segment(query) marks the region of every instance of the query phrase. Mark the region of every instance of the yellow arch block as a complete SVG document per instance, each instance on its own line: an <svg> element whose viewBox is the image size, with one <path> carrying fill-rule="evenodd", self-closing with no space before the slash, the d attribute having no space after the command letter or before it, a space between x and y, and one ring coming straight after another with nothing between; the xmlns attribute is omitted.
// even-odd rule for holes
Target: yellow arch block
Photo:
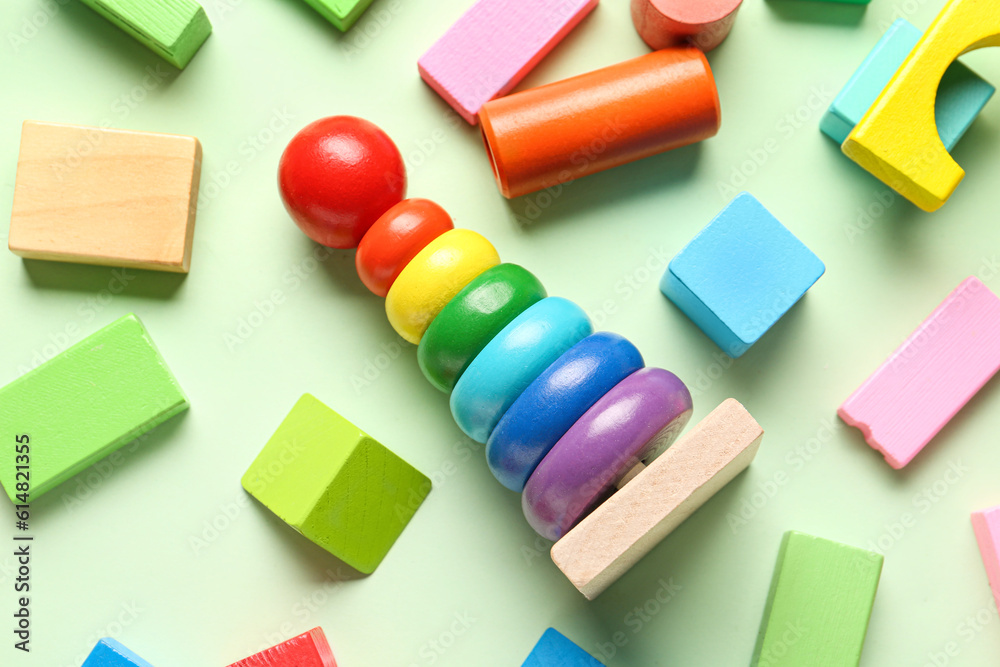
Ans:
<svg viewBox="0 0 1000 667"><path fill-rule="evenodd" d="M484 271L498 264L500 259L493 245L478 233L465 229L454 229L446 232L432 241L409 262L393 283L387 295L385 305L389 322L401 337L413 344L418 344L429 325L445 305L470 282Z"/></svg>
<svg viewBox="0 0 1000 667"><path fill-rule="evenodd" d="M966 173L950 156L938 135L935 116L935 101L942 76L954 60L966 52L989 46L1000 46L1000 3L996 0L950 0L943 9L874 104L844 142L842 150L849 157L924 211L935 211L947 201Z"/></svg>

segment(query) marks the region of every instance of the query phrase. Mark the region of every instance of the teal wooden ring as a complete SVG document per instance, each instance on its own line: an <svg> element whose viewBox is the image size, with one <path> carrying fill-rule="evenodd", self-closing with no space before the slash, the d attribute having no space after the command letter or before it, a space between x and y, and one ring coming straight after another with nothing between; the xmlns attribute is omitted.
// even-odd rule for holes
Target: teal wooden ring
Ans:
<svg viewBox="0 0 1000 667"><path fill-rule="evenodd" d="M476 442L485 443L501 417L526 388L568 349L593 332L587 314L577 305L561 297L548 297L536 303L520 314L487 344L471 363L456 384L450 400L453 417L463 431Z"/></svg>

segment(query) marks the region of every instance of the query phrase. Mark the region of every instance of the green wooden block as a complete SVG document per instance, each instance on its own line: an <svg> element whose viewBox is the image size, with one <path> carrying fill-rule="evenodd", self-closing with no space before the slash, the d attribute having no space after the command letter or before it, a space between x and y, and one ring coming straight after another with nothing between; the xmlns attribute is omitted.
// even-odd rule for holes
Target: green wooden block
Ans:
<svg viewBox="0 0 1000 667"><path fill-rule="evenodd" d="M175 67L182 69L187 65L212 31L212 26L202 6L193 0L83 0L84 3L96 11Z"/></svg>
<svg viewBox="0 0 1000 667"><path fill-rule="evenodd" d="M305 1L342 32L349 30L374 0L307 0Z"/></svg>
<svg viewBox="0 0 1000 667"><path fill-rule="evenodd" d="M243 488L298 532L361 572L370 574L379 565L432 488L429 479L376 440L311 395L303 394L241 479Z"/></svg>
<svg viewBox="0 0 1000 667"><path fill-rule="evenodd" d="M794 531L789 531L784 535L753 657L751 667L856 667L859 662L883 564L883 555Z"/></svg>
<svg viewBox="0 0 1000 667"><path fill-rule="evenodd" d="M21 435L28 435L30 500L34 499L188 407L188 401L139 319L130 314L117 320L19 378L0 390L0 483L12 501L19 502L17 482L24 482L15 466L26 461L15 459L15 443Z"/></svg>

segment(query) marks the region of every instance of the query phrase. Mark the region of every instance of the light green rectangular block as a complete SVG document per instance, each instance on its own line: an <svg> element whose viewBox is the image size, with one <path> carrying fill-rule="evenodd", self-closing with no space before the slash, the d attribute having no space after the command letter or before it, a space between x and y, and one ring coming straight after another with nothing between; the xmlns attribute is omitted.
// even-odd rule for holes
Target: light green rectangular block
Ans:
<svg viewBox="0 0 1000 667"><path fill-rule="evenodd" d="M12 501L18 502L17 473L15 458L15 439L23 433L30 438L30 500L34 499L188 407L188 401L139 319L130 314L119 319L9 384L0 390L0 483Z"/></svg>
<svg viewBox="0 0 1000 667"><path fill-rule="evenodd" d="M305 1L342 32L349 30L374 0L307 0Z"/></svg>
<svg viewBox="0 0 1000 667"><path fill-rule="evenodd" d="M884 559L881 554L793 531L784 534L753 657L750 667L856 667L859 663Z"/></svg>
<svg viewBox="0 0 1000 667"><path fill-rule="evenodd" d="M429 492L432 484L428 478L373 438L311 395L303 394L241 479L244 489L294 529L360 572L371 574L382 561Z"/></svg>
<svg viewBox="0 0 1000 667"><path fill-rule="evenodd" d="M182 69L187 65L212 31L212 26L202 6L193 0L83 0L84 3L96 11L175 67Z"/></svg>

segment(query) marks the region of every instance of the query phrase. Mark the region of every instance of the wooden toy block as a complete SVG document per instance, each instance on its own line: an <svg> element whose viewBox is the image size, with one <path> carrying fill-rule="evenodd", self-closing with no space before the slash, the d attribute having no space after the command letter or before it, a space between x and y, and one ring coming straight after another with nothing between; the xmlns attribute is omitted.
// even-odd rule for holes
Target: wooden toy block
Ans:
<svg viewBox="0 0 1000 667"><path fill-rule="evenodd" d="M962 282L885 362L842 404L837 413L844 422L861 430L868 444L883 454L890 465L898 469L907 465L992 376L1000 369L1000 299L973 276Z"/></svg>
<svg viewBox="0 0 1000 667"><path fill-rule="evenodd" d="M189 271L201 166L201 144L192 137L27 121L23 125L8 243L11 251L24 258L114 266L185 273Z"/></svg>
<svg viewBox="0 0 1000 667"><path fill-rule="evenodd" d="M228 667L338 667L333 654L322 628L318 627L273 647L232 664Z"/></svg>
<svg viewBox="0 0 1000 667"><path fill-rule="evenodd" d="M82 667L153 667L149 663L141 658L117 641L110 638L104 638L99 641L83 663Z"/></svg>
<svg viewBox="0 0 1000 667"><path fill-rule="evenodd" d="M553 628L549 628L544 633L527 658L522 664L522 667L603 667L603 664Z"/></svg>
<svg viewBox="0 0 1000 667"><path fill-rule="evenodd" d="M948 200L966 174L948 153L937 130L934 110L938 87L947 68L963 53L983 47L1000 45L1000 2L950 0L946 5L877 100L850 134L842 147L844 153L879 179L925 211L936 211Z"/></svg>
<svg viewBox="0 0 1000 667"><path fill-rule="evenodd" d="M822 131L841 145L875 102L922 36L921 31L903 18L896 20L879 41L834 100L819 124ZM946 71L937 95L935 113L937 129L946 149L951 150L961 138L995 92L995 88L957 60Z"/></svg>
<svg viewBox="0 0 1000 667"><path fill-rule="evenodd" d="M422 78L470 124L476 125L478 112L486 102L509 92L598 4L598 0L479 0L418 60L418 68Z"/></svg>
<svg viewBox="0 0 1000 667"><path fill-rule="evenodd" d="M804 665L828 667L858 667L883 564L883 555L794 531L788 531L783 538L752 660L751 667L800 667Z"/></svg>
<svg viewBox="0 0 1000 667"><path fill-rule="evenodd" d="M758 451L764 431L739 402L729 398L719 406L557 542L551 548L551 557L555 564L588 599L596 598L738 474L748 467Z"/></svg>
<svg viewBox="0 0 1000 667"><path fill-rule="evenodd" d="M182 70L187 65L211 33L212 26L202 6L193 0L82 0L86 4L169 63Z"/></svg>
<svg viewBox="0 0 1000 667"><path fill-rule="evenodd" d="M717 86L704 52L690 46L664 49L580 75L487 102L480 111L481 130L499 190L504 197L514 198L713 137L720 129L721 115Z"/></svg>
<svg viewBox="0 0 1000 667"><path fill-rule="evenodd" d="M998 608L1000 610L1000 505L989 509L972 513L972 522L976 538L987 573L989 582Z"/></svg>
<svg viewBox="0 0 1000 667"><path fill-rule="evenodd" d="M23 493L30 490L28 499L33 500L188 407L187 399L139 319L129 313L0 389L0 437L28 445L27 459L0 456L0 482L13 502L24 503ZM22 464L31 466L28 472L16 467Z"/></svg>
<svg viewBox="0 0 1000 667"><path fill-rule="evenodd" d="M741 356L792 307L825 272L824 264L749 193L741 193L671 261L660 285L662 292L673 302L726 353L734 358Z"/></svg>
<svg viewBox="0 0 1000 667"><path fill-rule="evenodd" d="M430 480L373 438L309 394L304 393L241 479L244 489L298 532L360 572L371 573L376 569L430 491Z"/></svg>
<svg viewBox="0 0 1000 667"><path fill-rule="evenodd" d="M306 2L339 30L345 32L350 29L373 2L373 0L306 0Z"/></svg>
<svg viewBox="0 0 1000 667"><path fill-rule="evenodd" d="M696 3L689 0L631 0L631 14L634 26L646 44L655 50L689 43L705 51L713 50L726 38L735 22L742 0L700 0Z"/></svg>

